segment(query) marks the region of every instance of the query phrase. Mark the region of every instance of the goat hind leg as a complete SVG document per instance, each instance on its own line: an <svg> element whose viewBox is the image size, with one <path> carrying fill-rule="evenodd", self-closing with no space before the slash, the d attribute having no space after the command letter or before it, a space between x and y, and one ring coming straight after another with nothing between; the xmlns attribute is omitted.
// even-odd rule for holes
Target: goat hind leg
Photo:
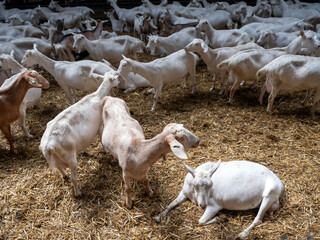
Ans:
<svg viewBox="0 0 320 240"><path fill-rule="evenodd" d="M263 217L266 212L272 205L272 204L276 201L268 196L267 196L265 197L264 197L261 204L257 215L251 225L237 236L242 239L243 239L247 237L252 229L253 228L261 221L262 221Z"/></svg>
<svg viewBox="0 0 320 240"><path fill-rule="evenodd" d="M6 124L8 125L3 125L1 126L1 130L4 134L6 139L8 140L10 147L10 151L15 154L16 154L19 152L15 149L14 144L14 138L11 133L10 124Z"/></svg>
<svg viewBox="0 0 320 240"><path fill-rule="evenodd" d="M125 199L126 203L125 203L127 208L130 209L131 209L133 205L132 200L130 194L131 194L130 177L128 176L123 172L123 177L125 184Z"/></svg>
<svg viewBox="0 0 320 240"><path fill-rule="evenodd" d="M274 100L278 93L280 89L280 88L279 84L275 84L277 85L273 85L272 88L271 92L268 98L268 102L267 111L269 114L272 114L272 108Z"/></svg>

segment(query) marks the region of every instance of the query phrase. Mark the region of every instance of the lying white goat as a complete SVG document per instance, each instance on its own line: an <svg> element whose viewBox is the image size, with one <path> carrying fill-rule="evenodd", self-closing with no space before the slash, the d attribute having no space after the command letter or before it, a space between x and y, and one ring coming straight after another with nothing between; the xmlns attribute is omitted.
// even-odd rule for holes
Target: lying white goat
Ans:
<svg viewBox="0 0 320 240"><path fill-rule="evenodd" d="M270 170L264 166L257 163L246 161L233 161L221 163L219 160L217 163L209 162L202 164L194 170L190 167L186 165L185 166L189 172L186 176L182 190L176 199L168 205L168 207L159 215L154 219L158 222L167 215L169 211L181 203L188 199L205 211L199 220L199 224L204 225L211 224L219 219L215 216L221 209L234 210L246 210L260 207L258 213L253 222L249 227L239 234L239 238L246 238L253 227L261 221L264 215L268 211L271 216L279 207L279 198L283 188L281 180Z"/></svg>
<svg viewBox="0 0 320 240"><path fill-rule="evenodd" d="M103 106L103 111L102 115L104 127L102 135L102 143L106 151L110 152L118 160L123 173L123 177L125 184L126 205L127 209L132 207L132 200L130 196L131 190L130 183L131 179L143 181L149 196L154 195L149 185L147 174L151 165L157 161L171 151L179 158L188 159L184 149L193 148L199 146L199 138L179 124L172 123L167 125L161 133L151 139L146 141L142 128L138 122L130 116L130 112L125 102L121 98L105 97L102 102Z"/></svg>
<svg viewBox="0 0 320 240"><path fill-rule="evenodd" d="M77 158L76 159L78 153L86 149L94 140L100 129L102 121L102 109L101 102L102 98L109 94L110 90L118 84L118 79L119 75L115 71L111 71L104 74L103 81L96 91L86 96L57 115L54 119L47 123L46 129L41 139L40 147L39 147L52 169L58 169L61 173L63 178L68 178L64 170L64 169L69 167L71 171L71 180L73 184L75 197L81 195L78 185L76 176L78 167Z"/></svg>
<svg viewBox="0 0 320 240"><path fill-rule="evenodd" d="M195 81L196 65L198 58L196 54L192 53L188 53L183 49L169 55L163 58L157 59L147 63L140 62L127 58L123 56L123 60L121 60L118 70L126 79L130 72L136 73L147 79L152 87L155 89L155 93L154 102L151 111L155 110L158 99L161 94L162 89L164 85L181 81L184 78L189 79L190 77L192 84L192 94L195 90Z"/></svg>

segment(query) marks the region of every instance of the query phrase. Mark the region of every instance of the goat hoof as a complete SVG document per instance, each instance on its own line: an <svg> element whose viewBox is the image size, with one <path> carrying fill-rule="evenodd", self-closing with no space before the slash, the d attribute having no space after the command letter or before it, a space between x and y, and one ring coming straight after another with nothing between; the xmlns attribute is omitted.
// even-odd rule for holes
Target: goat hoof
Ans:
<svg viewBox="0 0 320 240"><path fill-rule="evenodd" d="M15 149L11 149L11 153L15 155L17 155L19 152Z"/></svg>
<svg viewBox="0 0 320 240"><path fill-rule="evenodd" d="M248 234L248 232L247 234L244 230L244 232L241 232L238 236L238 238L243 239L247 238Z"/></svg>
<svg viewBox="0 0 320 240"><path fill-rule="evenodd" d="M160 215L154 217L155 222L160 223L161 222L161 218Z"/></svg>
<svg viewBox="0 0 320 240"><path fill-rule="evenodd" d="M28 138L32 138L35 137L31 134L27 135Z"/></svg>
<svg viewBox="0 0 320 240"><path fill-rule="evenodd" d="M126 202L126 204L125 204L127 209L132 209L133 205L133 201L129 201L131 202Z"/></svg>

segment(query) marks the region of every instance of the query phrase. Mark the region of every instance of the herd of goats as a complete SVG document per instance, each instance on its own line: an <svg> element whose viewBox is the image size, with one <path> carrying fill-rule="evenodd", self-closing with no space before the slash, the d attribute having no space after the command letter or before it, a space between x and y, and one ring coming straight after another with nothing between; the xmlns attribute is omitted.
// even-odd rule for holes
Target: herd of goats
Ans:
<svg viewBox="0 0 320 240"><path fill-rule="evenodd" d="M49 82L36 71L29 69L35 65L45 68L62 88L71 104L48 123L39 147L51 167L59 170L63 177L68 178L64 168L70 168L75 197L81 195L77 181L77 154L85 149L100 135L103 148L119 161L125 184L125 206L132 209L130 180L135 179L143 182L149 197L153 195L147 176L150 166L169 152L182 159L188 159L185 150L199 146L199 138L180 124L170 123L154 138L146 140L141 126L132 116L124 100L112 96L112 88L117 87L128 93L142 87L153 87L150 91L155 93L154 102L151 110L155 112L158 99L165 85L189 79L195 92L196 66L201 57L213 77L212 91L215 87L216 78L220 80L220 94L230 91L229 102L233 104L235 91L245 82L264 80L259 99L261 104L265 91L269 93L267 111L271 113L274 100L280 90L291 91L307 90L303 103L313 97L312 116L320 99L320 34L320 3L305 3L298 0L258 0L255 6L248 6L244 1L234 4L223 2L209 3L205 0L193 0L185 7L176 1L169 4L167 0L162 0L158 6L147 0L141 0L143 5L129 9L120 8L115 0L108 0L111 10L105 12L114 32L104 31L103 24L107 21L98 21L91 18L95 12L87 7L63 7L53 0L49 6L23 10L17 9L6 9L3 1L0 5L0 127L10 145L11 153L17 153L9 125L17 119L26 136L32 137L25 125L26 109L38 103L42 89L49 89ZM206 162L195 169L185 165L188 172L180 194L155 220L159 223L171 209L188 199L205 211L198 223L204 225L217 221L216 215L221 209L244 210L260 207L252 224L238 236L245 239L253 227L260 222L267 211L271 216L279 207L279 198L283 190L283 184L271 170L257 163L246 161ZM150 62L139 62L137 54L146 51L157 58ZM80 100L76 99L74 89L92 92ZM124 32L133 32L135 36L129 36Z"/></svg>

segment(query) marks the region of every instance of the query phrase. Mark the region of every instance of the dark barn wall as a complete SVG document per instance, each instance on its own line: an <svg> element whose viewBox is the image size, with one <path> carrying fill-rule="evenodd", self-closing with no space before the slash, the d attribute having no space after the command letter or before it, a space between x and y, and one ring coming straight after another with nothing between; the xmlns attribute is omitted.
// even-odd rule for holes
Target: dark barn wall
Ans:
<svg viewBox="0 0 320 240"><path fill-rule="evenodd" d="M39 6L37 5L44 6L48 6L50 2L50 0L5 0L6 9L7 8L12 8L14 7L23 9L28 8L33 8ZM88 1L82 0L72 0L68 2L70 2L70 6L86 6L90 7L94 9L101 10L103 9L106 10L110 8L109 4L107 4L106 0L91 0L93 1L86 0ZM141 1L139 0L118 0L118 5L121 7L126 8L130 8L132 7L141 5ZM257 0L247 0L243 1L245 2L249 5L255 5L256 1ZM66 6L65 2L67 1L63 0L57 0L61 6ZM191 1L184 0L182 1L177 1L184 5L186 5ZM229 4L235 3L241 1L233 0L226 0L224 1L231 3ZM300 2L310 2L308 3L316 2L320 2L317 0L305 0ZM151 2L155 4L159 4L160 2L161 1L154 0L150 0ZM209 3L216 2L216 0L207 0ZM169 4L170 3L174 2L171 0L169 0Z"/></svg>

